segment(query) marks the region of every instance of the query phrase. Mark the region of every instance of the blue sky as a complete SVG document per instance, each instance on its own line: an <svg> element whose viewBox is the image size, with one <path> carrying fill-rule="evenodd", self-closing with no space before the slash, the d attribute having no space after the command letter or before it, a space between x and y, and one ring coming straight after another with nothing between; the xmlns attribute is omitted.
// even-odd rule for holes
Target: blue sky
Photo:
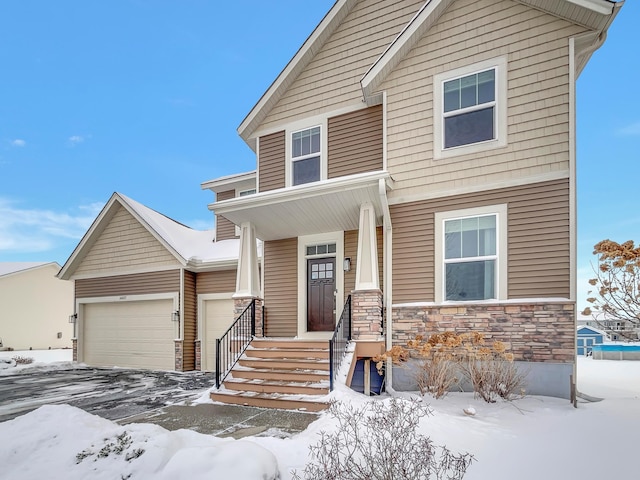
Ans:
<svg viewBox="0 0 640 480"><path fill-rule="evenodd" d="M239 124L332 5L334 0L298 1L294 0L218 2L202 0L121 0L110 2L23 0L0 1L0 207L0 261L56 261L63 264L112 192L117 191L194 228L212 228L213 216L206 207L214 195L199 188L202 181L255 168L255 156L235 132ZM640 91L637 80L640 75L640 2L628 0L610 30L607 41L593 56L578 81L578 135L579 277L589 277L592 246L603 238L640 241L637 184L640 177Z"/></svg>

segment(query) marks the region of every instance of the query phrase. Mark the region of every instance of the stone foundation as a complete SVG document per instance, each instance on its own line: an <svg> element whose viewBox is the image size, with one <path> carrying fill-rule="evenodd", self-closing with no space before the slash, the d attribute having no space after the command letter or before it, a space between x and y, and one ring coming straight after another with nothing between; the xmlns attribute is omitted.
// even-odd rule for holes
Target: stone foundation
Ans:
<svg viewBox="0 0 640 480"><path fill-rule="evenodd" d="M75 362L79 361L78 360L78 359L77 338L73 338L72 341L72 360Z"/></svg>
<svg viewBox="0 0 640 480"><path fill-rule="evenodd" d="M376 290L370 290L352 291L351 296L352 324L352 338L355 340L379 340L383 334L382 329L382 316L383 310L382 291L378 289Z"/></svg>
<svg viewBox="0 0 640 480"><path fill-rule="evenodd" d="M263 303L262 299L249 297L244 298L234 298L234 319L237 319L244 311L251 302L255 299L255 319L256 337L262 337L263 323L262 313L263 313L262 305Z"/></svg>
<svg viewBox="0 0 640 480"><path fill-rule="evenodd" d="M175 370L178 371L183 371L183 360L184 356L183 345L183 341L181 340L175 340Z"/></svg>
<svg viewBox="0 0 640 480"><path fill-rule="evenodd" d="M443 305L393 307L393 343L403 345L418 334L428 335L436 332L453 331L460 333L471 331L483 333L488 341L499 340L505 343L509 351L514 354L515 360L530 362L574 363L576 349L575 340L576 329L575 316L575 303L567 302L483 304L479 305Z"/></svg>

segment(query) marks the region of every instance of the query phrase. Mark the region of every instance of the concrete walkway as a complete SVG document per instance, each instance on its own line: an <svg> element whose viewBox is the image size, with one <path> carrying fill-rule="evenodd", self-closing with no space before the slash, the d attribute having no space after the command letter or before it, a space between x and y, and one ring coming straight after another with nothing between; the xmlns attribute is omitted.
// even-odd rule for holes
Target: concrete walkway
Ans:
<svg viewBox="0 0 640 480"><path fill-rule="evenodd" d="M204 434L208 434L223 437L231 437L237 439L249 436L264 436L286 437L305 430L312 422L319 418L319 414L286 410L267 409L245 406L218 404L198 404L191 406L167 406L155 411L131 417L118 421L119 424L140 423L151 423L159 425L168 430L189 429Z"/></svg>

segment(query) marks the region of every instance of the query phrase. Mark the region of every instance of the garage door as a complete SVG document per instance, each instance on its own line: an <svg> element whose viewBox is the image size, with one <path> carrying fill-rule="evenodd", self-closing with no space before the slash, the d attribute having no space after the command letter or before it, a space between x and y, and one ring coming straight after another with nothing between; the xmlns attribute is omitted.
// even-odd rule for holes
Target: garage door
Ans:
<svg viewBox="0 0 640 480"><path fill-rule="evenodd" d="M234 303L233 299L217 299L215 300L207 300L204 302L205 314L205 325L204 366L205 371L215 371L215 340L223 335L233 322L234 318Z"/></svg>
<svg viewBox="0 0 640 480"><path fill-rule="evenodd" d="M177 324L172 321L173 299L161 300L84 304L83 362L93 366L115 366L133 368L175 370L175 353L174 340L177 334Z"/></svg>

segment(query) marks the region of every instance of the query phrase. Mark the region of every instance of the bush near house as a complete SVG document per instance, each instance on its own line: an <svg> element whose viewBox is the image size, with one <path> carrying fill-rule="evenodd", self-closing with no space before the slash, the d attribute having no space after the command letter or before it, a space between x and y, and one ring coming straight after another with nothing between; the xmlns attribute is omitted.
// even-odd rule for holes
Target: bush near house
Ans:
<svg viewBox="0 0 640 480"><path fill-rule="evenodd" d="M429 394L437 399L443 397L456 385L466 380L472 385L475 395L492 404L500 398L509 400L518 395L523 397L526 373L519 371L513 360L513 354L507 352L504 342L494 341L489 347L485 341L484 335L478 332L462 333L447 331L426 337L418 335L407 343L406 347L397 345L380 355L373 358L379 371L383 370L388 359L397 365L404 365L411 369L421 395ZM410 358L416 361L409 363Z"/></svg>

